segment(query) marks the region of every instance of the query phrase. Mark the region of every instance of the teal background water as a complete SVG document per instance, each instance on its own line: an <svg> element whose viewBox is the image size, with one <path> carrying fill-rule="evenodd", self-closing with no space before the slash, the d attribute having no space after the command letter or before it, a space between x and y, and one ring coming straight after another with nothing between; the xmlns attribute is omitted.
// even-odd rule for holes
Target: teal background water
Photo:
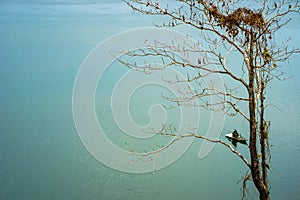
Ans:
<svg viewBox="0 0 300 200"><path fill-rule="evenodd" d="M93 158L82 145L76 131L72 115L72 90L77 71L87 54L100 42L114 34L134 28L152 26L153 18L132 13L126 6L118 1L57 1L53 0L43 1L5 1L0 1L0 98L0 199L240 199L240 185L235 183L247 172L241 161L218 144L205 159L199 160L197 154L202 141L194 141L190 149L177 161L170 166L154 173L137 175L119 172L105 166ZM285 82L275 81L269 91L268 100L282 110L271 108L268 114L272 125L270 142L272 146L272 165L270 175L272 199L297 199L300 195L300 147L299 124L300 71L298 67L300 58L297 54L292 61L286 65L286 71L294 77ZM298 35L300 24L297 16L283 33L292 37L292 44L298 47L300 42ZM136 94L133 117L139 120L141 116L149 117L144 112L148 104L139 104L142 92ZM245 122L226 118L223 135L237 126L241 131L248 126ZM100 99L109 98L109 93L98 93L98 116L110 116L109 109L102 111ZM110 117L103 118L102 122L108 132L117 133L117 128ZM201 125L205 129L208 122L208 115L204 111L201 115ZM119 137L111 136L117 144L127 148ZM239 146L239 151L246 152L245 147ZM255 193L250 189L251 196L256 199Z"/></svg>

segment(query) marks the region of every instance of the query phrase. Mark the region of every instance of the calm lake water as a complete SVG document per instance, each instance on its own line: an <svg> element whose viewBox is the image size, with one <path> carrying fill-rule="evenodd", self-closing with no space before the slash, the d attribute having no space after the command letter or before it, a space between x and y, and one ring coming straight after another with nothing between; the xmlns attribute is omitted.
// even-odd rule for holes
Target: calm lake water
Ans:
<svg viewBox="0 0 300 200"><path fill-rule="evenodd" d="M94 0L80 1L65 0L61 1L55 0L37 1L5 0L0 2L0 93L1 97L0 112L0 199L65 199L217 199L240 199L240 184L236 184L247 170L241 161L218 144L209 155L203 159L198 159L198 153L201 142L196 140L180 159L168 167L153 173L141 174L133 174L116 171L102 164L91 156L79 139L73 119L72 110L72 91L77 72L88 53L99 43L112 35L134 28L151 27L154 19L150 17L132 13L127 6L117 1L98 1ZM300 92L300 71L299 66L300 56L296 55L292 61L286 65L286 71L294 77L285 82L275 81L269 91L268 101L278 107L268 109L268 117L271 121L271 129L272 159L270 177L272 199L297 199L300 195L300 133L300 108L299 104ZM127 70L119 69L108 71L104 77L104 81L97 91L96 100L97 117L110 139L127 150L131 139L122 137L122 133L114 122L111 112L109 100L113 83ZM147 108L154 103L159 103L160 91L150 87L144 87L152 92L140 90L135 94L135 100L130 103L133 119L142 124L149 120ZM300 30L299 16L281 34L291 36L293 45L299 48L300 40L298 34ZM242 131L247 128L246 122L227 118L221 136L224 140L224 134L236 128ZM209 117L206 112L202 112L200 126L204 129L208 127ZM250 185L250 197L257 198ZM238 150L245 152L245 146L238 146ZM159 95L155 95L157 90Z"/></svg>

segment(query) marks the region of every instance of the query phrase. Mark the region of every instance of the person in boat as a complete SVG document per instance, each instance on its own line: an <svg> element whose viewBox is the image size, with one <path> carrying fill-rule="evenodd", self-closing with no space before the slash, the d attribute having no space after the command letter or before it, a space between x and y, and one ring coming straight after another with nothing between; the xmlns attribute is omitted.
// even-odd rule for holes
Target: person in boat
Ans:
<svg viewBox="0 0 300 200"><path fill-rule="evenodd" d="M237 138L239 137L239 135L236 129L235 129L232 134L232 137Z"/></svg>

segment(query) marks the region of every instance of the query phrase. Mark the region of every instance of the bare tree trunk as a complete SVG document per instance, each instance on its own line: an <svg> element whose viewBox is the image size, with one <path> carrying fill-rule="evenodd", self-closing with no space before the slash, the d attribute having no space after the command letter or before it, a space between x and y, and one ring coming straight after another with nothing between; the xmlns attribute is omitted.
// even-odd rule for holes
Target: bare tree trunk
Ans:
<svg viewBox="0 0 300 200"><path fill-rule="evenodd" d="M259 192L260 198L260 200L270 200L268 188L267 187L264 183L261 174L260 165L258 157L257 145L256 140L257 142L257 130L256 111L256 107L257 103L255 97L255 65L253 64L254 58L253 47L254 49L253 35L251 35L251 42L250 47L249 62L250 66L249 67L249 83L248 87L249 101L249 109L250 119L249 123L250 127L249 126L250 131L249 146L251 162L251 171L252 179L254 183L255 186Z"/></svg>
<svg viewBox="0 0 300 200"><path fill-rule="evenodd" d="M249 145L251 161L251 171L252 177L254 184L258 190L260 195L260 200L270 200L269 193L267 186L264 182L260 174L260 167L258 157L256 142L257 127L256 116L256 106L254 88L254 71L255 70L251 69L249 75L249 86L248 90L249 94L249 102L250 122L250 134ZM263 173L266 178L266 173L267 172ZM263 167L266 168L266 165Z"/></svg>
<svg viewBox="0 0 300 200"><path fill-rule="evenodd" d="M262 160L261 163L262 171L262 175L263 181L266 186L268 185L267 167L266 158L267 160L266 149L266 145L265 141L267 138L265 127L264 112L264 94L265 84L263 80L261 81L261 85L260 104L260 140Z"/></svg>

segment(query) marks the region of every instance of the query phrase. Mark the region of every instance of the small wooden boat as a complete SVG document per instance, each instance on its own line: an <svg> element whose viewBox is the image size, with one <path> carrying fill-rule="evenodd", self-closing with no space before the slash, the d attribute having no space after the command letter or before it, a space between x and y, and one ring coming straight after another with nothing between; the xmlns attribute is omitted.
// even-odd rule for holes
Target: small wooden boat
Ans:
<svg viewBox="0 0 300 200"><path fill-rule="evenodd" d="M238 142L243 144L247 144L247 139L243 137L242 137L239 135L236 137L233 136L233 133L229 133L225 135L226 137L227 138L232 141L234 142Z"/></svg>

